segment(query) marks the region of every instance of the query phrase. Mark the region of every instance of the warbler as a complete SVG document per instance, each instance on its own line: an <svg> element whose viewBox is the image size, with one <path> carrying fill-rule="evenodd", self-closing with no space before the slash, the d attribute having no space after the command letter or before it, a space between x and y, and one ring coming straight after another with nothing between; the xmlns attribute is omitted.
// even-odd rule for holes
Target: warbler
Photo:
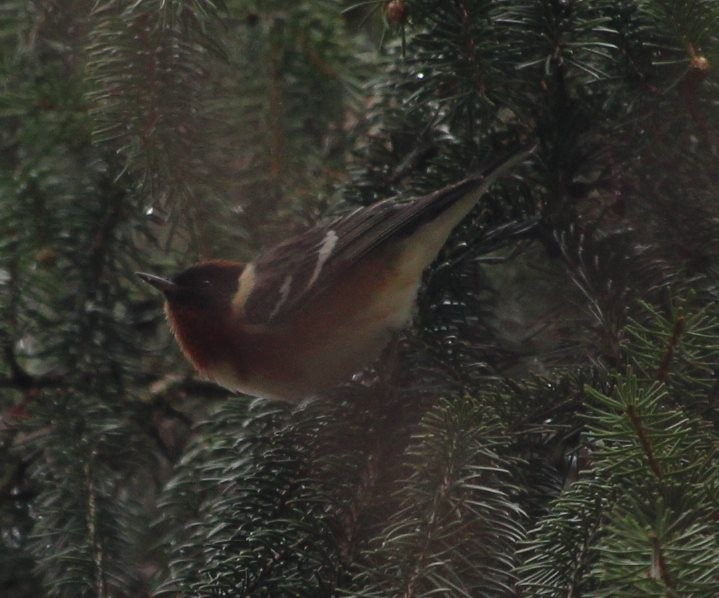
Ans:
<svg viewBox="0 0 719 598"><path fill-rule="evenodd" d="M396 332L410 320L424 270L433 262L452 231L486 192L492 183L526 158L531 151L525 149L471 176L423 197L404 202L387 200L356 210L333 221L318 226L266 250L249 263L213 259L192 266L169 279L138 271L138 276L164 293L166 314L173 333L186 357L203 375L232 390L265 398L295 401L324 392L348 378L375 358Z"/></svg>

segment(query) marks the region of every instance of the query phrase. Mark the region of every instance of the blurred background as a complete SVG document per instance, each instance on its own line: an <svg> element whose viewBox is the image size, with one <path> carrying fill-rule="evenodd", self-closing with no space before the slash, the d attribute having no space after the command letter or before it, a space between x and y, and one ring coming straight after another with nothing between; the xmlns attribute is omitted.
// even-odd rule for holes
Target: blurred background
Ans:
<svg viewBox="0 0 719 598"><path fill-rule="evenodd" d="M0 596L69 596L719 596L719 411L719 138L719 5L713 0L136 0L0 0ZM208 256L247 261L261 249L321 220L389 197L410 198L452 183L498 155L535 141L539 147L529 163L497 185L454 235L425 279L416 317L399 342L396 364L369 368L323 399L292 406L231 394L194 376L170 337L159 296L133 276L138 269L166 276Z"/></svg>

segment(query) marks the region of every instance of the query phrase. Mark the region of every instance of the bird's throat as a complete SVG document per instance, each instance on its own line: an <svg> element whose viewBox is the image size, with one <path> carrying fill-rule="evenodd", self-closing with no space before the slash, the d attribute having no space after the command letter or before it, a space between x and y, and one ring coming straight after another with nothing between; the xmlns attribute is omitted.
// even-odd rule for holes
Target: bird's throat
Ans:
<svg viewBox="0 0 719 598"><path fill-rule="evenodd" d="M168 302L165 307L166 314L172 331L185 356L201 372L206 373L211 366L233 350L233 331L228 328L229 311L225 314L209 313L205 310L185 305L174 305Z"/></svg>

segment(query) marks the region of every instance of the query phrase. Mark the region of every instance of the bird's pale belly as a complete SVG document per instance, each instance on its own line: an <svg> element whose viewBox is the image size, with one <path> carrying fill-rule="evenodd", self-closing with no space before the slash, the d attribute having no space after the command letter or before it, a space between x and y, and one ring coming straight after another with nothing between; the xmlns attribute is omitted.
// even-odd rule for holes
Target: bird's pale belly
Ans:
<svg viewBox="0 0 719 598"><path fill-rule="evenodd" d="M418 276L402 276L386 267L386 261L381 269L368 264L361 271L353 270L352 284L338 285L332 293L318 297L324 309L307 309L308 313L315 314L312 319L299 317L291 329L278 331L266 348L262 342L263 335L246 334L237 353L237 362L227 361L210 364L205 371L209 376L223 386L251 395L295 401L316 394L341 382L371 362L389 341L393 333L402 328L410 318L418 288ZM247 351L254 351L252 362L257 366L253 371L243 371L241 354ZM365 289L374 289L370 295Z"/></svg>

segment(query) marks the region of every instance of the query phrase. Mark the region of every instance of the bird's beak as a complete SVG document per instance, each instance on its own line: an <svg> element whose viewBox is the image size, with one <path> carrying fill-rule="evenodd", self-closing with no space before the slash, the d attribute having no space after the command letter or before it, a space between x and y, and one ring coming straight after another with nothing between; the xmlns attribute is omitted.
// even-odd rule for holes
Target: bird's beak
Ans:
<svg viewBox="0 0 719 598"><path fill-rule="evenodd" d="M180 287L170 280L152 274L141 272L136 272L137 276L142 280L153 286L162 292L165 293L176 290Z"/></svg>

